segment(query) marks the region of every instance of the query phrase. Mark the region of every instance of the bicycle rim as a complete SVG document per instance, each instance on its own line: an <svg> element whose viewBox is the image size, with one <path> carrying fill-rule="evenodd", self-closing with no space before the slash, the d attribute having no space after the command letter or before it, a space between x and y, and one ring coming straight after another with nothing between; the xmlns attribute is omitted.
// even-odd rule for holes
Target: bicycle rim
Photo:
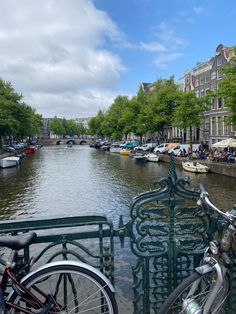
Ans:
<svg viewBox="0 0 236 314"><path fill-rule="evenodd" d="M170 295L164 303L157 314L185 314L187 313L202 314L204 306L213 288L215 281L215 271L202 275L196 272L192 274L181 283ZM215 300L212 305L209 313L220 314L225 313L223 307L223 306L228 295L230 289L230 285L229 276L225 275L222 287L218 292ZM188 294L192 286L198 279L199 281L198 287L192 296Z"/></svg>
<svg viewBox="0 0 236 314"><path fill-rule="evenodd" d="M51 314L58 313L66 314L82 313L87 314L89 313L94 314L107 313L114 314L118 313L114 294L103 280L96 274L85 268L72 265L57 265L49 269L45 269L28 278L24 284L26 288L30 290L35 297L43 304L40 306L34 301L24 294L20 295L15 292L12 296L10 300L11 303L16 304L27 310L32 314L44 313L43 309L50 307L45 313ZM22 311L11 309L10 313L28 313Z"/></svg>

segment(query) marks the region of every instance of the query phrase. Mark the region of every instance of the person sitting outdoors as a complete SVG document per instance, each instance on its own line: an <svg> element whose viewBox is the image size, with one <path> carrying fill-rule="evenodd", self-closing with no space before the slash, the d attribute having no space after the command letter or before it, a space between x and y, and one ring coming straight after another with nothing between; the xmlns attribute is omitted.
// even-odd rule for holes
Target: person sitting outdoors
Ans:
<svg viewBox="0 0 236 314"><path fill-rule="evenodd" d="M235 163L236 161L236 151L235 150L232 152L228 152L227 157L227 162L230 163Z"/></svg>
<svg viewBox="0 0 236 314"><path fill-rule="evenodd" d="M207 157L207 160L210 162L214 161L214 155L213 151L210 151Z"/></svg>

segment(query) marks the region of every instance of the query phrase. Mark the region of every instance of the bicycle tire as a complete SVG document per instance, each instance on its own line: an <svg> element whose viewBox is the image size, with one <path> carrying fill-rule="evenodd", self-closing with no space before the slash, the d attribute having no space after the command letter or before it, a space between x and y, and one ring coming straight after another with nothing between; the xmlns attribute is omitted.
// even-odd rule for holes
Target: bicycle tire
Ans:
<svg viewBox="0 0 236 314"><path fill-rule="evenodd" d="M54 301L49 311L44 312L49 314L60 313L85 313L98 314L102 313L117 314L118 310L116 300L113 292L106 281L96 272L82 266L75 265L71 265L67 263L61 263L57 265L52 265L35 272L31 275L29 274L25 280L22 280L22 284L34 294L42 302L43 306L38 306L24 294L17 291L13 292L9 299L9 303L20 306L28 311L32 314L37 313L44 313L43 311L49 303L45 295L52 296ZM10 313L25 313L21 310L11 309L10 308ZM35 288L39 289L37 292Z"/></svg>
<svg viewBox="0 0 236 314"><path fill-rule="evenodd" d="M203 275L195 271L175 288L169 296L162 305L157 314L168 314L193 313L197 314L202 312L202 307L208 296L214 279L215 270ZM217 297L211 308L209 313L224 313L223 306L229 292L230 288L230 280L228 275L226 274L224 278L224 284L222 288L218 293ZM191 287L198 279L200 288L197 293L193 295L187 305L189 308L189 312L187 312L186 308L183 308L183 301Z"/></svg>

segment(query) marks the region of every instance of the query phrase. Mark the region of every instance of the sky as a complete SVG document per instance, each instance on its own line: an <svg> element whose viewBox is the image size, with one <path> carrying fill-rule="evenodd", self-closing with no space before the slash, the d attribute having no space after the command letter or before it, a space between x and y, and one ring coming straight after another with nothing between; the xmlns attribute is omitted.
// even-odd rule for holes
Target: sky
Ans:
<svg viewBox="0 0 236 314"><path fill-rule="evenodd" d="M69 119L95 116L99 110L107 110L117 96L122 95L131 97L137 94L141 82L152 83L157 80L167 78L174 74L176 82L182 77L185 71L195 66L197 62L206 61L215 54L216 47L220 44L227 46L236 45L236 1L204 0L20 0L0 0L0 78L5 81L11 82L14 89L23 96L23 100L45 118L59 117Z"/></svg>

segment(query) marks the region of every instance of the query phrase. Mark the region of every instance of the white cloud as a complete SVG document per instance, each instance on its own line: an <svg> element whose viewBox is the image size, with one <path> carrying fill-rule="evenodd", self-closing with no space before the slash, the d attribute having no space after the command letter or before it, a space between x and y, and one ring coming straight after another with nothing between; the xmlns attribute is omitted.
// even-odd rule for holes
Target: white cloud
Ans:
<svg viewBox="0 0 236 314"><path fill-rule="evenodd" d="M164 70L168 67L168 63L177 59L181 58L183 54L179 52L170 52L172 53L161 54L156 57L153 62L156 66Z"/></svg>
<svg viewBox="0 0 236 314"><path fill-rule="evenodd" d="M9 0L0 2L1 17L0 22L0 45L1 49L0 60L0 74L2 79L12 82L14 88L25 96L25 101L30 105L36 108L37 112L46 117L55 115L69 117L76 117L92 115L100 108L109 106L115 96L112 92L116 86L122 72L126 70L119 56L105 48L107 42L127 44L125 36L105 12L97 10L90 0L42 0L38 1L26 0Z"/></svg>
<svg viewBox="0 0 236 314"><path fill-rule="evenodd" d="M141 49L143 49L147 51L154 52L163 52L167 50L167 48L163 45L158 42L150 42L148 43L140 42Z"/></svg>

